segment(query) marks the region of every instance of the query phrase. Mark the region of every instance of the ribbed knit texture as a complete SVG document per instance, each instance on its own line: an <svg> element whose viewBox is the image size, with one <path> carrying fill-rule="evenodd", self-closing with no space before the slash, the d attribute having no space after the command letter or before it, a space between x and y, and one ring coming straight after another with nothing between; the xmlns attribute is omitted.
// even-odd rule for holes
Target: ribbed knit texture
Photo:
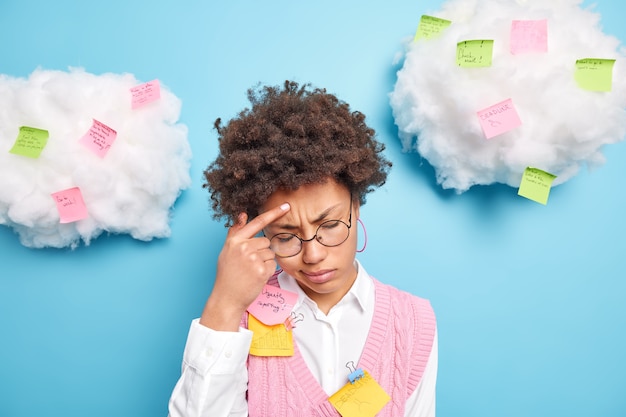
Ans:
<svg viewBox="0 0 626 417"><path fill-rule="evenodd" d="M428 301L399 290L375 280L375 309L370 329L358 366L368 371L390 396L392 400L376 415L380 417L397 417L403 415L406 401L418 386L428 361L434 339L436 324L434 313ZM340 417L323 390L306 365L297 346L294 341L294 355L290 357L258 357L250 355L248 359L248 401L250 417ZM268 283L272 285L278 285L277 274Z"/></svg>

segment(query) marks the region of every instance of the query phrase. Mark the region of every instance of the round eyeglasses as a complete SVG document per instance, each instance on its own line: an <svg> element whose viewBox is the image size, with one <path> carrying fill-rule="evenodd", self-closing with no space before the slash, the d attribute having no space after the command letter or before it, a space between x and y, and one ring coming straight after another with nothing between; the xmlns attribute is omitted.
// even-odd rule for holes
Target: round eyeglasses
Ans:
<svg viewBox="0 0 626 417"><path fill-rule="evenodd" d="M345 242L349 236L351 225L352 203L351 198L350 207L349 220L348 224L341 220L329 220L325 221L319 225L314 236L309 239L303 239L295 234L289 233L280 233L273 235L270 239L270 249L274 252L276 257L285 258L294 256L300 253L304 242L310 242L315 240L322 245L328 247L333 247L338 246Z"/></svg>

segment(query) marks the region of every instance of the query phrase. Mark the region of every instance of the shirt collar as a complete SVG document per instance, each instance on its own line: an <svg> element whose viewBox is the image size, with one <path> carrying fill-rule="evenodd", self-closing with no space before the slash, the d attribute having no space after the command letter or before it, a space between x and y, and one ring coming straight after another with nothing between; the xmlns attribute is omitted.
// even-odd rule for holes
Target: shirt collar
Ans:
<svg viewBox="0 0 626 417"><path fill-rule="evenodd" d="M371 307L374 301L373 292L373 283L371 278L362 266L358 260L355 260L355 266L357 269L357 276L355 281L346 295L338 302L336 306L343 305L353 302L357 306L363 311ZM298 300L295 306L297 309L303 302L317 307L315 302L308 297L300 287L295 279L283 271L278 276L278 281L281 288L298 294Z"/></svg>

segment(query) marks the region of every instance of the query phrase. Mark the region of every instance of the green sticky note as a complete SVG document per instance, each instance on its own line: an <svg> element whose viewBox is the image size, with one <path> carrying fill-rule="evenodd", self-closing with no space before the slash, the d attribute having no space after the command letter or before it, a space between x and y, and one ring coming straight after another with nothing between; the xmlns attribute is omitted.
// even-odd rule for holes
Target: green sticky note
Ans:
<svg viewBox="0 0 626 417"><path fill-rule="evenodd" d="M591 91L606 92L611 91L612 87L612 82L613 68L615 61L614 59L600 59L589 58L576 61L575 79L580 88Z"/></svg>
<svg viewBox="0 0 626 417"><path fill-rule="evenodd" d="M422 15L414 38L414 42L420 39L430 39L435 37L451 24L451 21L431 16L426 15Z"/></svg>
<svg viewBox="0 0 626 417"><path fill-rule="evenodd" d="M552 182L557 177L554 175L536 168L526 168L522 178L521 184L518 191L518 195L545 205L547 204Z"/></svg>
<svg viewBox="0 0 626 417"><path fill-rule="evenodd" d="M488 67L492 65L493 46L494 40L467 40L457 43L457 65L461 67L471 68L472 67Z"/></svg>
<svg viewBox="0 0 626 417"><path fill-rule="evenodd" d="M47 142L49 135L49 131L35 128L22 126L19 130L18 136L13 146L9 152L15 154L25 156L32 158L38 158L40 155Z"/></svg>

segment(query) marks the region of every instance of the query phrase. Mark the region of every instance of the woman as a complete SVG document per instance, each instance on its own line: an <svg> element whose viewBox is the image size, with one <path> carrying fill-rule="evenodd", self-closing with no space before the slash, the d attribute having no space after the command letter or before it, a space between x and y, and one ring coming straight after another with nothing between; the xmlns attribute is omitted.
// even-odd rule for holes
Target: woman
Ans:
<svg viewBox="0 0 626 417"><path fill-rule="evenodd" d="M428 302L372 279L356 259L359 210L367 193L384 183L391 164L381 155L385 147L374 139L375 132L365 124L364 114L351 111L349 105L326 91L287 81L282 88L267 86L247 91L251 105L223 127L219 118L215 124L220 139L220 154L205 172L206 186L210 191L215 217L225 217L231 224L218 260L214 286L200 318L192 322L185 350L181 376L170 398L170 416L355 416L435 416L435 388L437 365L436 319ZM274 310L290 315L284 324L262 324L252 306L274 304L255 302L264 294L272 294L274 288L278 297L292 295L294 301ZM277 331L281 342L268 347L263 337Z"/></svg>

